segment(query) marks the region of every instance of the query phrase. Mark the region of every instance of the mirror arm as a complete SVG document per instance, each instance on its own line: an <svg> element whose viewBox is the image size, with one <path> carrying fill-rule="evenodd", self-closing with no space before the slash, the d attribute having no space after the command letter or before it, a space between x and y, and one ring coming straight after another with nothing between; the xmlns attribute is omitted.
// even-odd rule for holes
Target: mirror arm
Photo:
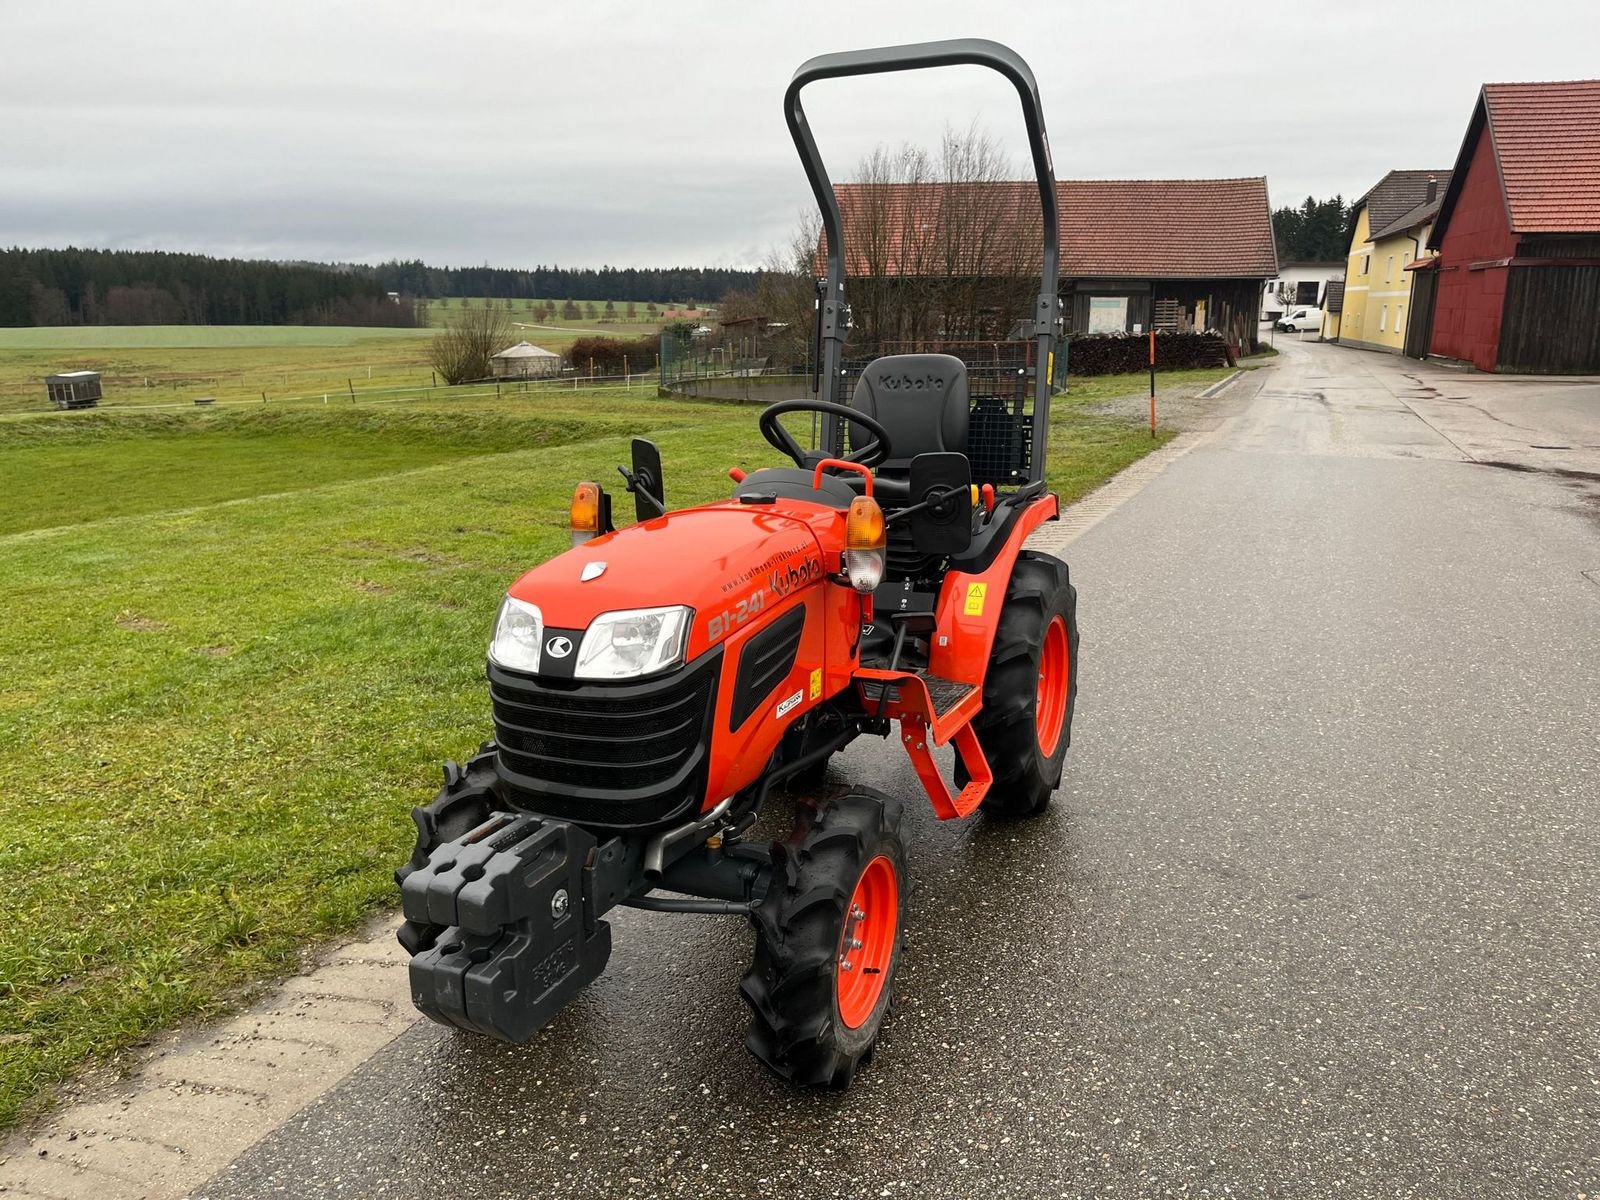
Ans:
<svg viewBox="0 0 1600 1200"><path fill-rule="evenodd" d="M619 464L616 469L626 482L626 490L630 493L642 497L656 509L658 516L665 516L667 511L663 501L646 488L645 484L640 477Z"/></svg>
<svg viewBox="0 0 1600 1200"><path fill-rule="evenodd" d="M961 488L939 488L936 494L931 494L923 500L913 505L897 508L885 514L885 525L938 506L961 493Z"/></svg>

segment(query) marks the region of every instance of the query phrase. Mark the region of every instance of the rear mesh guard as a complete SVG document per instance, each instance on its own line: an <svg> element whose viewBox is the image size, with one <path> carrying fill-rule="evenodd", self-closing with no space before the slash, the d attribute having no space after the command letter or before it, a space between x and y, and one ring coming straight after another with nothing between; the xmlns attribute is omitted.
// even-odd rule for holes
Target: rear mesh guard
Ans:
<svg viewBox="0 0 1600 1200"><path fill-rule="evenodd" d="M967 368L969 400L968 454L973 484L990 484L1002 490L1027 483L1033 460L1033 344L1024 342L946 343L939 342L887 343L880 347L881 354L920 353L947 353L963 360ZM819 398L848 405L857 380L873 358L851 359L834 385L832 396L823 395Z"/></svg>

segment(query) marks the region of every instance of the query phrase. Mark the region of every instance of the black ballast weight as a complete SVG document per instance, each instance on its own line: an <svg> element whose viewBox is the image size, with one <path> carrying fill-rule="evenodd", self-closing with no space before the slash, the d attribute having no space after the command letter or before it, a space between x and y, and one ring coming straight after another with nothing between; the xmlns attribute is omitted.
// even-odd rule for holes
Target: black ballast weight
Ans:
<svg viewBox="0 0 1600 1200"><path fill-rule="evenodd" d="M432 851L426 865L411 871L402 881L402 909L410 922L445 927L432 946L410 959L411 998L419 1010L440 1023L514 1042L525 1042L603 971L611 950L610 924L597 919L589 886L597 843L593 835L568 822L497 812L486 823Z"/></svg>

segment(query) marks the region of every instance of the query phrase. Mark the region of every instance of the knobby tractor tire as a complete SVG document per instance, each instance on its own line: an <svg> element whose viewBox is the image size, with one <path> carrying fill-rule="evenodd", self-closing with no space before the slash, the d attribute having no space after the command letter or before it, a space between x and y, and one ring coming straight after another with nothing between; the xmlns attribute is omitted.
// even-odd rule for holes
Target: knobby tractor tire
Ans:
<svg viewBox="0 0 1600 1200"><path fill-rule="evenodd" d="M897 799L860 787L805 807L790 840L774 845L774 870L767 894L751 916L757 932L754 962L742 980L741 993L753 1012L745 1043L751 1052L778 1075L797 1084L844 1088L871 1055L889 1008L902 945L909 880L900 828L901 806Z"/></svg>
<svg viewBox="0 0 1600 1200"><path fill-rule="evenodd" d="M1024 550L1019 555L1008 584L983 687L983 707L972 725L995 777L981 808L1001 818L1025 818L1043 813L1060 782L1070 735L1078 683L1079 633L1076 618L1076 595L1065 563L1049 555Z"/></svg>
<svg viewBox="0 0 1600 1200"><path fill-rule="evenodd" d="M466 834L488 819L497 806L493 789L496 781L494 743L485 743L464 768L452 761L444 765L444 786L428 805L414 808L412 815L417 828L417 837L411 858L395 872L395 882L400 885L414 871L426 866L434 849ZM445 927L406 919L396 935L408 953L415 955L433 946Z"/></svg>

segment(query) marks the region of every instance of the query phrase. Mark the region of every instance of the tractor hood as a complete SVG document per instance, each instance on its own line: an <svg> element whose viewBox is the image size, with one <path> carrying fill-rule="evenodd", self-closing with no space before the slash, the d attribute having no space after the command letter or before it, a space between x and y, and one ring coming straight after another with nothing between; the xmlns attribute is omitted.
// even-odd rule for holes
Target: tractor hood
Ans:
<svg viewBox="0 0 1600 1200"><path fill-rule="evenodd" d="M734 503L681 510L595 538L528 571L509 588L509 595L539 607L547 629L584 630L599 613L684 604L695 611L686 654L691 661L742 624L747 616L775 607L785 596L829 573L819 541L819 532L832 544L842 545L844 513L818 505L805 505L805 515Z"/></svg>

